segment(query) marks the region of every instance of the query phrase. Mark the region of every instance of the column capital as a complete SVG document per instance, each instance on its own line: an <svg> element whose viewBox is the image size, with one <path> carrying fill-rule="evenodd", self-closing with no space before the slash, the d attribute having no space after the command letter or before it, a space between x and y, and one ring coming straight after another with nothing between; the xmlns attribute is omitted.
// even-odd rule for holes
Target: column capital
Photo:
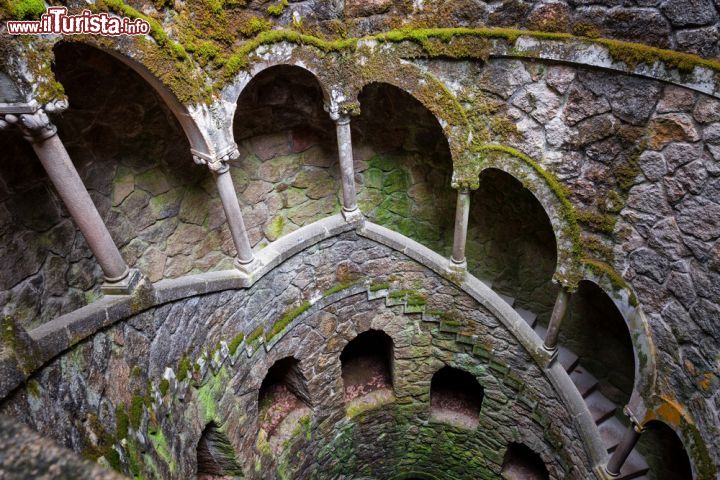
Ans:
<svg viewBox="0 0 720 480"><path fill-rule="evenodd" d="M43 109L39 109L32 113L14 114L5 114L0 120L0 129L8 128L12 125L17 126L22 133L24 138L33 144L47 139L57 134L57 128L50 120L46 113Z"/></svg>
<svg viewBox="0 0 720 480"><path fill-rule="evenodd" d="M236 146L232 146L221 153L213 156L193 149L190 150L193 157L194 162L199 165L205 165L214 173L219 174L227 172L229 168L228 162L238 158L240 154Z"/></svg>
<svg viewBox="0 0 720 480"><path fill-rule="evenodd" d="M338 102L332 102L323 106L325 110L329 115L332 120L338 125L346 125L350 123L351 113L347 111L347 109L342 107Z"/></svg>

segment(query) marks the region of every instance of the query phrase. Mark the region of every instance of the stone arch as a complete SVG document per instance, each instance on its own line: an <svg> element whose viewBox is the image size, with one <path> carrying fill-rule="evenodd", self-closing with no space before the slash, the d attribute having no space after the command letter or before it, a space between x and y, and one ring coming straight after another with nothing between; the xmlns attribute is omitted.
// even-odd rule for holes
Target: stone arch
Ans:
<svg viewBox="0 0 720 480"><path fill-rule="evenodd" d="M620 407L628 404L638 385L638 378L641 374L639 357L632 339L632 331L621 311L607 292L596 283L589 280L582 280L578 285L577 291L572 295L566 316L560 330L560 345L565 346L579 356L579 362L583 369L597 378L599 382L598 390Z"/></svg>
<svg viewBox="0 0 720 480"><path fill-rule="evenodd" d="M561 285L573 290L581 278L580 256L582 249L580 241L580 231L576 220L575 209L567 198L563 187L555 177L544 169L535 161L523 153L511 148L497 145L485 145L478 153L479 157L476 161L474 181L477 182L480 173L489 168L499 169L521 182L525 188L529 190L545 211L553 228L557 246L557 264L553 279ZM472 187L477 188L477 183Z"/></svg>
<svg viewBox="0 0 720 480"><path fill-rule="evenodd" d="M281 67L296 68L305 72L313 77L317 82L321 90L325 104L329 105L334 98L331 94L332 90L325 80L320 71L300 61L296 61L292 59L281 60L277 60L253 64L247 71L243 71L238 74L232 84L224 90L226 99L236 106L243 93L251 83L254 80L259 76L266 74L276 68Z"/></svg>
<svg viewBox="0 0 720 480"><path fill-rule="evenodd" d="M612 267L601 262L585 259L583 277L582 282L591 283L604 292L607 297L613 302L618 312L623 318L629 332L633 347L635 367L633 390L627 407L637 416L641 416L647 410L646 403L654 393L657 372L655 356L656 349L654 343L652 330L633 290Z"/></svg>
<svg viewBox="0 0 720 480"><path fill-rule="evenodd" d="M472 130L465 111L454 95L443 82L430 73L422 71L418 66L405 62L392 62L392 68L388 67L387 62L393 61L381 55L368 60L371 64L365 65L361 71L347 73L352 78L357 79L353 90L356 98L367 85L373 83L385 83L401 89L413 97L423 105L433 114L445 133L449 146L454 166L460 164L473 137Z"/></svg>
<svg viewBox="0 0 720 480"><path fill-rule="evenodd" d="M190 144L192 150L211 156L215 153L211 142L195 120L188 109L168 87L143 64L118 50L101 46L91 41L63 40L59 43L76 43L92 47L109 55L133 70L152 87L175 117L181 126Z"/></svg>
<svg viewBox="0 0 720 480"><path fill-rule="evenodd" d="M685 408L675 400L664 395L658 395L652 398L654 406L646 412L639 424L643 427L659 423L672 432L682 445L684 451L689 458L694 478L698 480L712 480L716 479L718 468L713 461L693 419Z"/></svg>
<svg viewBox="0 0 720 480"><path fill-rule="evenodd" d="M660 420L652 420L644 424L643 431L638 444L638 448L642 453L656 479L660 480L693 479L693 470L690 458L682 440L682 436L671 426Z"/></svg>
<svg viewBox="0 0 720 480"><path fill-rule="evenodd" d="M546 211L535 195L516 177L501 169L492 167L481 170L479 188L471 192L466 251L466 256L468 272L490 283L497 292L512 297L518 306L534 313L543 325L549 318L557 292L557 287L552 281L557 265L557 237Z"/></svg>
<svg viewBox="0 0 720 480"><path fill-rule="evenodd" d="M410 237L444 256L449 256L452 240L453 222L457 193L451 188L453 167L452 156L445 132L434 114L421 102L406 90L386 82L370 82L363 87L357 97L360 105L360 115L352 121L357 176L358 204L368 219Z"/></svg>

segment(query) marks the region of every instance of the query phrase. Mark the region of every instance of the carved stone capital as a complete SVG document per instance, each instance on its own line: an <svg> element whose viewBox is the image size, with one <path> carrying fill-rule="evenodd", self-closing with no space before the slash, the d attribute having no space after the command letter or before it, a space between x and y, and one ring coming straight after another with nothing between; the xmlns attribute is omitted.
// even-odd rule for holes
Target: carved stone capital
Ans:
<svg viewBox="0 0 720 480"><path fill-rule="evenodd" d="M346 125L350 123L350 114L344 111L338 103L332 101L332 103L324 105L324 108L334 122L339 125Z"/></svg>
<svg viewBox="0 0 720 480"><path fill-rule="evenodd" d="M227 172L229 168L228 162L239 157L239 152L236 146L232 146L222 153L214 156L192 149L191 150L194 162L199 165L205 165L214 173L219 174Z"/></svg>
<svg viewBox="0 0 720 480"><path fill-rule="evenodd" d="M10 125L15 125L20 129L25 139L33 143L42 141L57 134L57 127L51 121L43 109L39 109L33 113L28 113L16 115L14 114L6 114L3 119L0 128L6 128Z"/></svg>

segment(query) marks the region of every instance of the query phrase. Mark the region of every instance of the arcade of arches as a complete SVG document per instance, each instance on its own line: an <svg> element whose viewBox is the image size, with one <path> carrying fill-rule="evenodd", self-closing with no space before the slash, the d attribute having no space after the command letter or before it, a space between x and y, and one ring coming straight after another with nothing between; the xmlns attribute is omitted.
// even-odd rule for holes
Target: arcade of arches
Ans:
<svg viewBox="0 0 720 480"><path fill-rule="evenodd" d="M717 480L720 391L720 99L698 76L715 65L716 48L700 39L718 13L709 2L683 23L678 0L645 9L656 17L658 70L648 70L614 58L601 65L590 54L571 55L557 45L578 40L576 48L609 48L593 32L629 50L639 38L615 28L614 8L524 2L400 2L349 0L342 2L222 2L205 18L192 0L185 5L147 4L142 10L165 35L136 42L44 39L0 49L0 242L0 478L399 479L592 479ZM543 30L554 21L568 23L566 36L488 34L488 26ZM207 87L189 100L177 85L189 81L188 64ZM187 33L190 16L217 27L204 41ZM176 59L177 77L164 70L167 44L185 49ZM263 40L240 61L228 54L257 35ZM49 100L39 93L46 76L63 88ZM25 68L34 53L50 59L43 73ZM677 65L692 54L704 56L694 71ZM464 34L447 30L412 30L418 27L467 26ZM371 36L404 26L386 39ZM548 57L554 41L562 59Z"/></svg>

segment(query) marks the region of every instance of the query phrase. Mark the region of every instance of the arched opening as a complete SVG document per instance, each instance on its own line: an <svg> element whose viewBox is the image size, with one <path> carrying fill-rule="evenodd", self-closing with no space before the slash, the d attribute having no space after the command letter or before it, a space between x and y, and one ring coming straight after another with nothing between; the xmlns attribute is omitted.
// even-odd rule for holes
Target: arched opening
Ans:
<svg viewBox="0 0 720 480"><path fill-rule="evenodd" d="M215 422L210 422L205 428L202 433L197 446L197 478L200 480L212 480L220 478L237 478L243 476L243 471L236 457L235 451L226 434L220 430L219 426Z"/></svg>
<svg viewBox="0 0 720 480"><path fill-rule="evenodd" d="M243 207L243 214L251 244L266 244L296 229L339 211L340 174L338 164L337 143L334 124L324 109L324 97L321 85L313 74L303 68L289 65L279 65L263 70L250 81L239 97L233 125L234 137L241 153L240 158L231 164L233 177Z"/></svg>
<svg viewBox="0 0 720 480"><path fill-rule="evenodd" d="M509 480L549 480L549 473L545 464L539 454L538 454L522 443L511 443L508 447L504 456L501 474L502 478Z"/></svg>
<svg viewBox="0 0 720 480"><path fill-rule="evenodd" d="M376 391L384 391L391 395L393 386L393 341L385 332L374 330L369 330L360 334L346 345L340 356L345 401L349 402L368 395Z"/></svg>
<svg viewBox="0 0 720 480"><path fill-rule="evenodd" d="M259 428L270 441L271 448L276 454L282 447L283 441L291 436L293 431L303 419L309 419L311 414L310 406L312 405L305 378L300 368L299 361L293 357L286 357L275 362L268 371L262 383L258 393L258 408Z"/></svg>
<svg viewBox="0 0 720 480"><path fill-rule="evenodd" d="M449 256L451 250L456 193L451 187L452 161L450 150L442 128L433 114L420 102L400 88L384 83L372 83L365 86L359 96L361 114L352 124L358 191L359 206L370 220L409 237L445 256Z"/></svg>
<svg viewBox="0 0 720 480"><path fill-rule="evenodd" d="M478 190L472 192L466 252L468 267L470 273L491 283L494 290L513 299L514 305L529 311L536 315L540 324L547 325L558 288L551 282L557 262L557 246L552 225L540 202L517 179L499 169L486 169L480 174Z"/></svg>
<svg viewBox="0 0 720 480"><path fill-rule="evenodd" d="M179 123L155 91L140 75L108 53L87 45L71 42L59 42L54 48L55 58L53 69L57 80L62 83L69 100L69 108L60 115L51 116L79 174L127 263L138 268L153 281L186 273L193 269L206 270L217 265L223 255L206 256L205 252L217 251L222 241L210 245L200 240L213 237L203 227L210 199L199 201L187 194L187 186L201 183L209 174L206 169L193 165L188 142ZM0 134L0 149L14 161L0 164L0 222L7 228L0 228L0 250L13 268L6 268L0 279L5 314L13 315L28 329L90 303L99 296L102 274L84 240L72 221L27 142L14 129ZM188 230L205 230L186 243ZM223 216L209 223L223 224ZM184 234L172 237L178 229Z"/></svg>
<svg viewBox="0 0 720 480"><path fill-rule="evenodd" d="M588 281L582 281L573 295L564 321L560 331L559 342L578 355L580 366L597 380L596 390L620 407L629 401L634 385L635 365L633 345L627 325L622 315L610 297L595 283Z"/></svg>
<svg viewBox="0 0 720 480"><path fill-rule="evenodd" d="M645 429L636 448L643 456L649 467L647 477L653 480L693 480L691 463L683 443L674 430L667 425L659 421L652 421L645 425Z"/></svg>
<svg viewBox="0 0 720 480"><path fill-rule="evenodd" d="M431 383L431 416L437 420L469 428L476 428L479 424L479 415L484 395L484 390L475 377L467 372L453 367L445 366L439 370L433 375Z"/></svg>

